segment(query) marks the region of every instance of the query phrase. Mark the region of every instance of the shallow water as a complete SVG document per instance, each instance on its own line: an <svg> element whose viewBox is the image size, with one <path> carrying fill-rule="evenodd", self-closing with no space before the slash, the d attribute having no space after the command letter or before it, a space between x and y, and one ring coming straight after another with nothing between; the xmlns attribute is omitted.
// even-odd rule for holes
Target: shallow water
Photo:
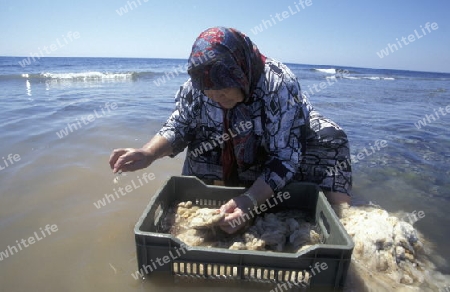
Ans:
<svg viewBox="0 0 450 292"><path fill-rule="evenodd" d="M64 59L77 65L65 69L53 61L23 69L7 58L0 58L0 109L0 131L2 139L0 146L0 183L0 252L17 245L19 241L33 236L48 224L57 224L57 231L0 261L0 291L211 291L261 291L261 287L246 283L221 284L209 283L174 283L172 279L159 277L151 281L135 280L131 275L137 268L133 228L151 197L168 177L180 173L183 155L158 161L150 168L119 178L122 185L146 173L153 172L155 179L98 209L93 205L107 193L111 195L118 187L107 163L111 150L117 147L140 147L158 130L173 108L173 95L186 76L179 76L160 86L154 85L155 76L141 73L138 77L121 79L67 80L19 76L24 73L73 73L88 71L114 72L118 73L151 69L156 72L164 72L183 61L115 60L99 62ZM450 124L450 115L442 117L419 130L413 124L440 106L450 105L450 88L448 75L428 78L422 74L399 71L371 71L367 69L351 69L362 71L353 75L356 79L339 79L337 83L310 97L312 103L324 114L335 120L348 132L354 156L380 139L387 140L387 145L354 165L354 201L359 204L371 201L392 213L422 211L426 216L413 224L424 235L435 250L434 262L443 273L450 274L448 243L450 239L448 210L450 206L450 139L447 128ZM107 102L117 102L117 108L61 138L56 134L70 123L74 123L106 106ZM293 70L301 79L303 88L325 80L329 73L315 72L308 67L292 66ZM364 76L393 76L396 80L379 80L363 79ZM21 160L8 162L8 154L18 154Z"/></svg>

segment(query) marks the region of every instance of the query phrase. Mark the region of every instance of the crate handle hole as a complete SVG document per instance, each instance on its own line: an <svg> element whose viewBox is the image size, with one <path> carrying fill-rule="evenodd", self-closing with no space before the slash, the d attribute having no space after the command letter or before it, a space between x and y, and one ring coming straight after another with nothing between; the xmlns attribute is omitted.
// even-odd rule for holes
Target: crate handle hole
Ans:
<svg viewBox="0 0 450 292"><path fill-rule="evenodd" d="M159 221L163 214L163 209L161 205L162 204L159 204L155 211L154 219L153 221L156 227L158 225Z"/></svg>
<svg viewBox="0 0 450 292"><path fill-rule="evenodd" d="M328 221L328 220L323 212L324 211L320 211L320 217L322 225L324 228L323 232L326 238L328 238L330 234L330 229L331 231L330 225Z"/></svg>

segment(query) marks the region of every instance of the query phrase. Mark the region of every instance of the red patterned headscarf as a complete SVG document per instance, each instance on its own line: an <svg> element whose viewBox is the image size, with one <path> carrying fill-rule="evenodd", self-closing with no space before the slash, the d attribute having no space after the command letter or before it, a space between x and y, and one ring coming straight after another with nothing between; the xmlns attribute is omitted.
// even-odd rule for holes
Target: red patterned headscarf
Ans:
<svg viewBox="0 0 450 292"><path fill-rule="evenodd" d="M190 75L192 82L194 88L199 90L214 89L221 89L233 87L241 88L246 96L245 101L249 101L253 91L264 69L265 56L260 53L258 49L248 37L242 33L232 28L219 27L215 27L206 30L200 34L193 45L191 54L189 60L188 74Z"/></svg>

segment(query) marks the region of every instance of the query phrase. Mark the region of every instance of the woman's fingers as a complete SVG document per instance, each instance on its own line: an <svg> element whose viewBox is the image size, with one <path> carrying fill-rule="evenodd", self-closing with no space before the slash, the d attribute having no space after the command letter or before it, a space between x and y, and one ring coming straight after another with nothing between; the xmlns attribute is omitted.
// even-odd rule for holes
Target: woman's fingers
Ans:
<svg viewBox="0 0 450 292"><path fill-rule="evenodd" d="M136 171L137 170L142 169L148 166L145 158L143 155L139 155L135 153L125 157L124 160L125 161L123 165L117 170L119 171L120 170L124 172Z"/></svg>
<svg viewBox="0 0 450 292"><path fill-rule="evenodd" d="M250 222L247 222L248 216L244 216L248 210L250 210L251 206L251 202L246 197L239 196L232 199L225 204L220 207L220 211L225 213L225 218L219 223L219 227L225 232L229 234L232 234L240 230L246 226Z"/></svg>
<svg viewBox="0 0 450 292"><path fill-rule="evenodd" d="M234 200L230 200L225 204L220 207L220 212L225 213L232 213L236 207L236 204Z"/></svg>
<svg viewBox="0 0 450 292"><path fill-rule="evenodd" d="M117 162L118 158L127 152L127 150L122 148L118 149L115 149L110 156L109 161L109 162L111 169L113 169L114 172L118 172L116 171L114 171L116 162Z"/></svg>
<svg viewBox="0 0 450 292"><path fill-rule="evenodd" d="M124 149L118 149L114 150L110 158L110 165L114 173L121 171L125 172L130 171L134 171L146 167L146 161L145 156L137 150L132 148L126 148Z"/></svg>
<svg viewBox="0 0 450 292"><path fill-rule="evenodd" d="M242 225L240 224L239 223L240 220L236 220L236 218L232 219L231 218L227 218L218 226L222 229L221 230L229 234L232 234L236 232L242 228ZM229 215L225 217L231 217L232 214L229 214Z"/></svg>

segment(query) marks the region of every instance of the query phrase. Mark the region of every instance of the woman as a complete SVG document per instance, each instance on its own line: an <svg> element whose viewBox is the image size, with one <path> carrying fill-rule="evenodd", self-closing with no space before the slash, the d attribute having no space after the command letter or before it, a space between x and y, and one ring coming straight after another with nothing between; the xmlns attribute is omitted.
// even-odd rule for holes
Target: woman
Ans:
<svg viewBox="0 0 450 292"><path fill-rule="evenodd" d="M346 162L350 157L347 136L335 123L322 117L310 104L306 97L302 96L298 80L286 66L261 54L249 38L235 29L216 27L202 32L193 45L188 68L190 78L176 94L176 109L156 136L140 149L115 149L110 158L110 165L114 173L121 171L132 171L147 167L154 161L165 156L174 156L188 148L182 174L196 176L210 184L221 184L229 186L249 186L244 195L234 198L220 208L227 215L220 226L225 232L234 233L246 224L233 226L230 222L262 203L293 180L317 183L324 191L331 204L350 202L351 168Z"/></svg>

